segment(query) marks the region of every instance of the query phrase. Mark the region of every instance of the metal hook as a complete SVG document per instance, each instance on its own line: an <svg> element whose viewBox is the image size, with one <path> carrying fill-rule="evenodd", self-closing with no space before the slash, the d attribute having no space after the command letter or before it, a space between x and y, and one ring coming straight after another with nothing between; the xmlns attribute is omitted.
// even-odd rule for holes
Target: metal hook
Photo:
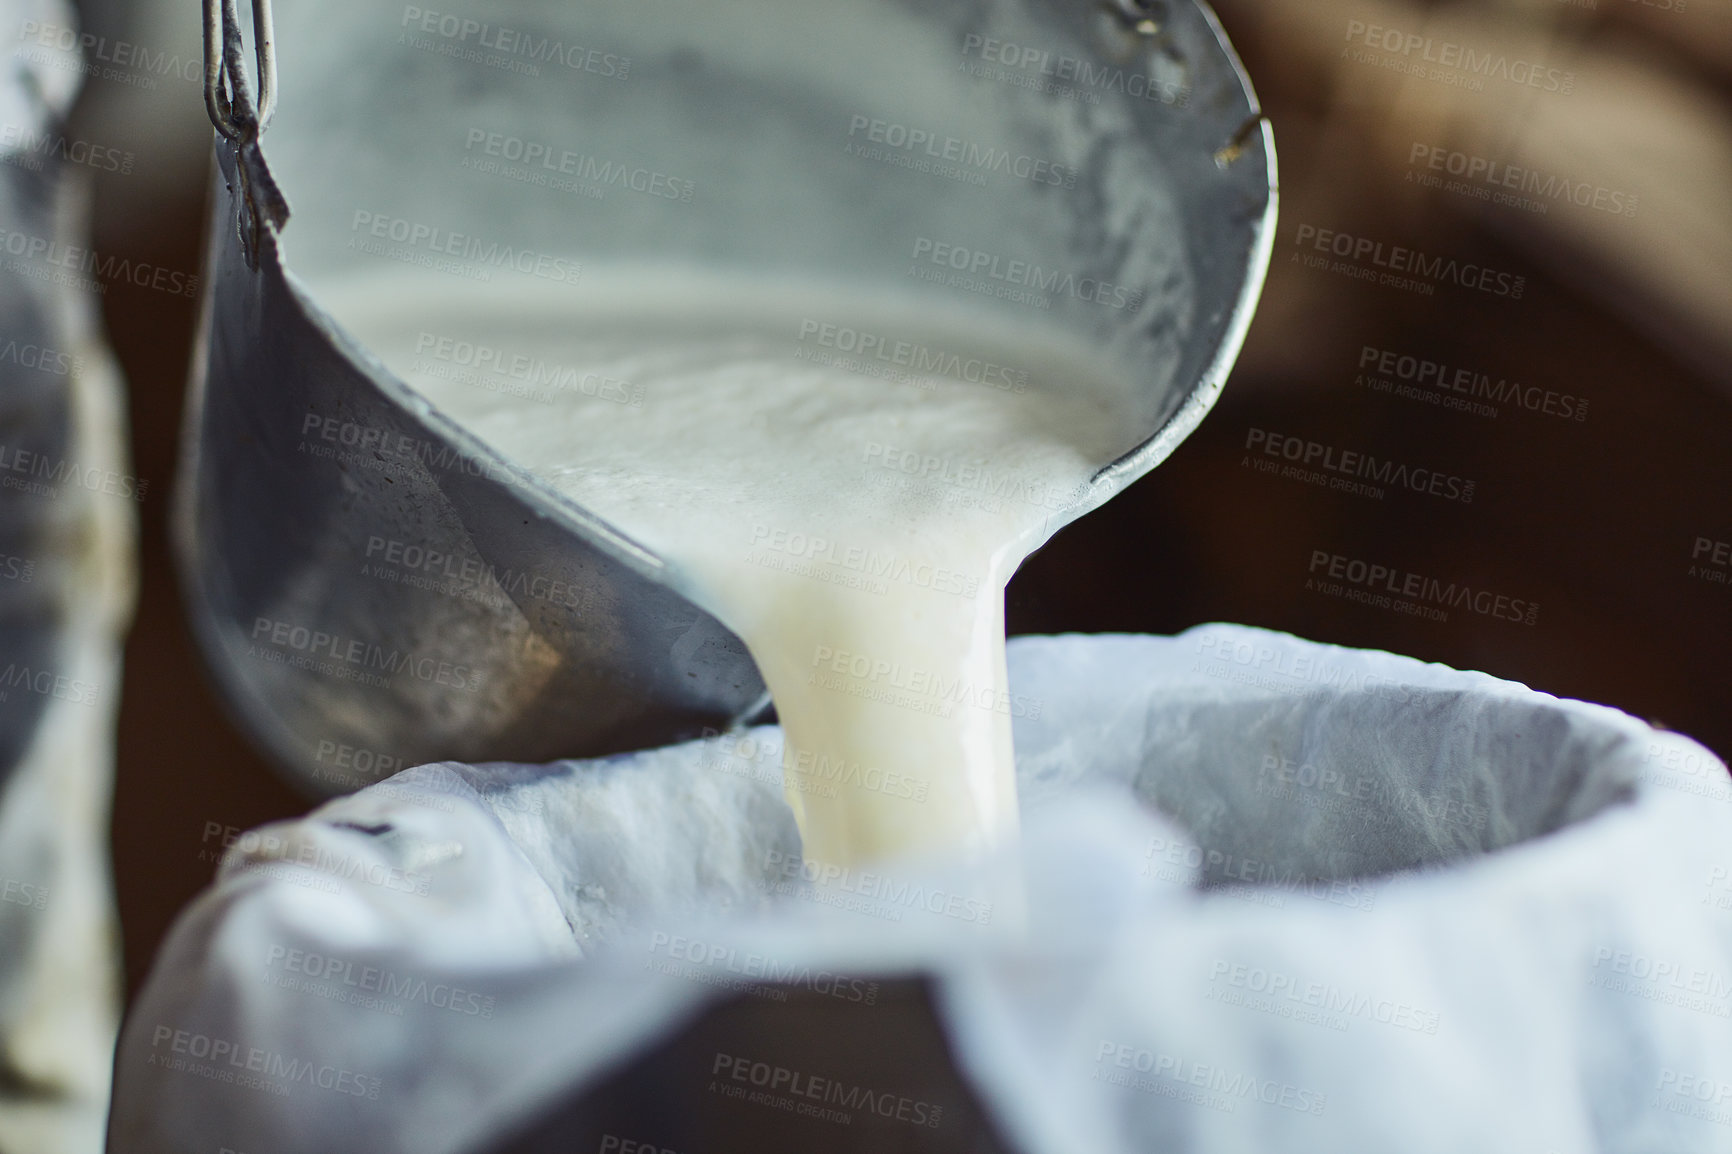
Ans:
<svg viewBox="0 0 1732 1154"><path fill-rule="evenodd" d="M259 95L255 103L246 73L243 36L235 0L204 0L205 96L207 112L216 130L235 148L233 189L238 195L237 230L246 267L256 270L267 230L280 229L289 217L289 207L258 150L257 141L274 112L276 87L274 45L270 0L252 0L252 8Z"/></svg>
<svg viewBox="0 0 1732 1154"><path fill-rule="evenodd" d="M243 39L235 0L204 0L205 101L209 117L219 133L237 144L256 140L271 118L276 103L276 77L271 0L252 0L252 9L259 96L255 105L242 61Z"/></svg>
<svg viewBox="0 0 1732 1154"><path fill-rule="evenodd" d="M1260 130L1264 120L1263 113L1259 110L1254 110L1220 149L1215 152L1214 159L1218 168L1225 169L1240 158L1253 135Z"/></svg>

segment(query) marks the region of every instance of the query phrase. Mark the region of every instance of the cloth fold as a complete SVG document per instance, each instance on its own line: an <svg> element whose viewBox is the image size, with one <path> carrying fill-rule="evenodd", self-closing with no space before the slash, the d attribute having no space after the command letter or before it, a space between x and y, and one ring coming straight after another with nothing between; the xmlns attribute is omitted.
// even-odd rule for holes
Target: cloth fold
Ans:
<svg viewBox="0 0 1732 1154"><path fill-rule="evenodd" d="M1012 1148L1034 1154L1095 1150L1703 1151L1732 1149L1732 799L1701 794L1697 772L1726 773L1705 749L1607 708L1554 698L1489 676L1237 626L1210 625L1173 637L1024 637L1010 643L1010 688L1041 706L1014 720L1024 836L995 863L928 861L892 876L811 882L779 785L780 736L772 726L590 763L421 767L244 839L171 934L124 1033L110 1141L121 1154L187 1149L490 1151L729 999L774 999L777 990L861 992L908 975L928 975L953 1060ZM949 899L984 868L1021 880L1017 899L989 912ZM836 1150L865 1139L868 1105L848 1123L806 1121Z"/></svg>

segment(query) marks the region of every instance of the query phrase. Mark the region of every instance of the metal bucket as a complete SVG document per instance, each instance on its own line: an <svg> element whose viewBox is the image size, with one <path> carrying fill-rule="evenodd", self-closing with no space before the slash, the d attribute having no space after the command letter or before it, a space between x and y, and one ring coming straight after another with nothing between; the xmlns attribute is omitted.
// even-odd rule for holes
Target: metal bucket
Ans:
<svg viewBox="0 0 1732 1154"><path fill-rule="evenodd" d="M1093 507L1162 460L1210 408L1240 347L1268 265L1276 205L1273 142L1242 69L1210 11L1191 0L876 0L795 4L620 0L580 5L303 3L276 14L283 100L262 150L276 90L268 0L253 0L262 99L250 95L234 1L207 0L207 79L220 168L177 511L181 571L202 647L236 713L296 782L321 795L355 788L407 766L438 759L539 761L669 743L764 711L765 687L741 640L691 601L659 557L500 457L426 402L320 307L321 286L355 270L404 263L472 281L520 280L556 294L589 260L680 261L723 272L823 273L1058 325L1109 351L1139 384L1140 447L1100 470L1083 499L1055 514L1051 528Z"/></svg>

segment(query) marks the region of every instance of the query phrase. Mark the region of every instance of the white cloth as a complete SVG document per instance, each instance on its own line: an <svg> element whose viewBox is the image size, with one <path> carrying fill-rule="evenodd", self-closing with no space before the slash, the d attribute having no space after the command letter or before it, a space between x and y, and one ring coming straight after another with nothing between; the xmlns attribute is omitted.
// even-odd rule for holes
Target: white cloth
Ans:
<svg viewBox="0 0 1732 1154"><path fill-rule="evenodd" d="M1562 700L1484 675L1218 624L1173 637L1023 638L1010 645L1011 689L1039 707L1016 719L1026 901L989 919L874 890L902 919L847 913L789 888L780 870L799 842L774 780L778 740L772 728L600 761L542 767L431 765L247 837L172 932L122 1037L110 1138L118 1154L185 1150L439 1152L475 1149L636 1053L742 978L741 956L879 975L935 973L941 1017L960 1066L1015 1148L1035 1154L1081 1151L1715 1151L1732 1149L1732 807L1724 767L1699 746L1603 707ZM947 893L955 863L929 863L924 895Z"/></svg>

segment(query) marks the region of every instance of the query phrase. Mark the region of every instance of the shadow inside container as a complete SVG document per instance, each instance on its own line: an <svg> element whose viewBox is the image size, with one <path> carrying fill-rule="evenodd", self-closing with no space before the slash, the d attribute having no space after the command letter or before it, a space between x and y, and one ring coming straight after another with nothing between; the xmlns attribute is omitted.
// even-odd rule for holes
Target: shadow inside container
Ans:
<svg viewBox="0 0 1732 1154"><path fill-rule="evenodd" d="M1235 886L1292 887L1439 867L1553 833L1635 798L1643 749L1627 732L1536 693L1528 697L1387 683L1373 692L1325 692L1184 706L1168 698L1148 711L1140 763L1130 776L1137 797L1183 826L1200 848L1187 864L1200 867L1201 889Z"/></svg>
<svg viewBox="0 0 1732 1154"><path fill-rule="evenodd" d="M796 987L785 988L786 1000L765 1001L744 995L717 1003L667 1038L549 1109L489 1150L489 1154L567 1154L573 1150L620 1154L761 1154L768 1151L832 1152L836 1154L1011 1154L1011 1147L956 1069L925 979L911 978L883 982L872 1005L853 1003Z"/></svg>

